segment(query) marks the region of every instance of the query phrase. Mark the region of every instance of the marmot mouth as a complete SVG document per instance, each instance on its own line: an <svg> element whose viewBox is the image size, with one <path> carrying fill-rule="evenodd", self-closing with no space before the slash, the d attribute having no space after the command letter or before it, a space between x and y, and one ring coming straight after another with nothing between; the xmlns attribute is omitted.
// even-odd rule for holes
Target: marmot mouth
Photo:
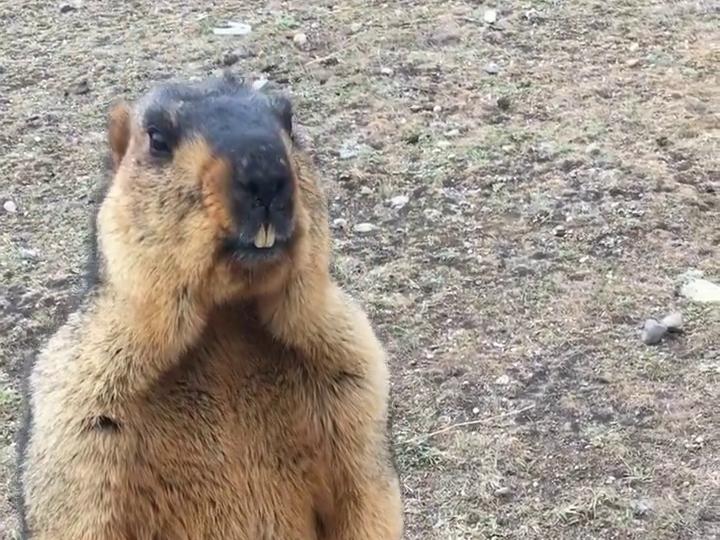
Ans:
<svg viewBox="0 0 720 540"><path fill-rule="evenodd" d="M282 254L286 252L289 245L289 240L283 240L275 238L273 242L264 241L260 241L256 237L252 242L248 242L235 238L229 238L224 240L222 248L222 256L231 263L250 264L270 262L279 258Z"/></svg>

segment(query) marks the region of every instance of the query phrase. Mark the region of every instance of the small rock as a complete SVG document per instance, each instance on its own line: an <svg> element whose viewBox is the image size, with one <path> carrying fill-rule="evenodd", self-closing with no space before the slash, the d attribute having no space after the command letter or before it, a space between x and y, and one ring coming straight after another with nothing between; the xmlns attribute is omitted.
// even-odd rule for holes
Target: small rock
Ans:
<svg viewBox="0 0 720 540"><path fill-rule="evenodd" d="M632 500L630 504L632 510L635 517L642 517L646 515L652 511L653 507L652 503L649 501L644 499Z"/></svg>
<svg viewBox="0 0 720 540"><path fill-rule="evenodd" d="M627 66L632 68L636 67L640 65L641 61L641 60L636 58L634 59L629 59L626 63Z"/></svg>
<svg viewBox="0 0 720 540"><path fill-rule="evenodd" d="M350 29L352 33L356 33L360 31L361 30L363 25L359 22L356 22L351 24Z"/></svg>
<svg viewBox="0 0 720 540"><path fill-rule="evenodd" d="M434 113L440 113L442 111L442 107L439 105L435 105L432 110L433 110Z"/></svg>
<svg viewBox="0 0 720 540"><path fill-rule="evenodd" d="M364 196L369 196L373 194L373 189L368 186L362 186L360 189L360 194Z"/></svg>
<svg viewBox="0 0 720 540"><path fill-rule="evenodd" d="M498 64L494 62L489 62L489 63L485 65L484 70L486 73L493 75L498 74L500 70L500 68Z"/></svg>
<svg viewBox="0 0 720 540"><path fill-rule="evenodd" d="M660 324L666 327L670 331L676 331L681 329L683 322L683 318L681 312L672 312L663 318L660 322Z"/></svg>
<svg viewBox="0 0 720 540"><path fill-rule="evenodd" d="M649 319L645 321L641 335L641 339L645 344L650 345L659 343L667 331L666 327L659 323L654 319Z"/></svg>
<svg viewBox="0 0 720 540"><path fill-rule="evenodd" d="M684 282L680 289L680 294L686 298L695 301L705 303L720 303L720 286L710 281L700 277L691 277Z"/></svg>
<svg viewBox="0 0 720 540"><path fill-rule="evenodd" d="M553 234L557 237L563 238L566 234L566 230L564 226L560 225L557 225L553 230Z"/></svg>
<svg viewBox="0 0 720 540"><path fill-rule="evenodd" d="M59 7L59 11L63 14L75 11L78 9L78 5L74 3L61 3Z"/></svg>
<svg viewBox="0 0 720 540"><path fill-rule="evenodd" d="M359 223L361 224L357 224L354 228L354 231L360 233L369 233L374 231L378 228L374 224L368 223Z"/></svg>
<svg viewBox="0 0 720 540"><path fill-rule="evenodd" d="M394 74L394 70L391 68L387 67L383 67L380 69L380 73L383 75L387 76L391 76Z"/></svg>
<svg viewBox="0 0 720 540"><path fill-rule="evenodd" d="M494 24L497 20L497 10L490 8L485 10L483 17L484 21L489 24Z"/></svg>
<svg viewBox="0 0 720 540"><path fill-rule="evenodd" d="M78 95L82 95L86 94L90 92L90 86L88 80L85 78L80 78L70 85L68 92Z"/></svg>
<svg viewBox="0 0 720 540"><path fill-rule="evenodd" d="M499 488L494 491L494 495L497 497L506 498L511 496L512 492L511 488L507 486L504 486Z"/></svg>
<svg viewBox="0 0 720 540"><path fill-rule="evenodd" d="M296 46L301 48L307 44L308 40L306 34L302 33L298 33L293 36L293 42L294 42Z"/></svg>
<svg viewBox="0 0 720 540"><path fill-rule="evenodd" d="M335 218L332 223L332 227L336 229L345 230L347 229L348 223L346 219L340 218Z"/></svg>
<svg viewBox="0 0 720 540"><path fill-rule="evenodd" d="M403 208L409 201L409 197L404 195L400 195L394 197L390 199L390 205L393 209L398 210Z"/></svg>
<svg viewBox="0 0 720 540"><path fill-rule="evenodd" d="M25 260L35 260L39 258L39 254L35 249L21 247L18 251L21 258Z"/></svg>
<svg viewBox="0 0 720 540"><path fill-rule="evenodd" d="M226 36L233 36L246 35L251 33L252 29L251 25L245 23L229 21L225 26L212 28L215 35Z"/></svg>
<svg viewBox="0 0 720 540"><path fill-rule="evenodd" d="M500 385L506 385L510 384L511 380L509 376L506 374L499 376L495 381L495 384Z"/></svg>
<svg viewBox="0 0 720 540"><path fill-rule="evenodd" d="M11 200L6 200L3 205L3 209L8 213L16 213L17 211L17 205Z"/></svg>

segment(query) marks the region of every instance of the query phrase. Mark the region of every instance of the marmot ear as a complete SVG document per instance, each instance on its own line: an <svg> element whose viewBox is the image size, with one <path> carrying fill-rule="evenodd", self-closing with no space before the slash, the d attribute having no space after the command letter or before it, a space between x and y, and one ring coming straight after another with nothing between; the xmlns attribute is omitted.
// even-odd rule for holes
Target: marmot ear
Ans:
<svg viewBox="0 0 720 540"><path fill-rule="evenodd" d="M125 101L119 101L111 106L109 114L108 137L109 144L112 156L113 167L116 171L128 148L130 137L130 109L128 105Z"/></svg>

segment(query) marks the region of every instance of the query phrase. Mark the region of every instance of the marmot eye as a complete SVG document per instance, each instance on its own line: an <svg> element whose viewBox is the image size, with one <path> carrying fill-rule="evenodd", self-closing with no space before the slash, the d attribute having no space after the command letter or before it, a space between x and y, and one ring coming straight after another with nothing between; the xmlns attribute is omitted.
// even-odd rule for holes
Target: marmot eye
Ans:
<svg viewBox="0 0 720 540"><path fill-rule="evenodd" d="M150 144L151 151L156 154L168 154L171 152L170 147L166 139L163 135L158 129L154 128L149 128L148 133Z"/></svg>

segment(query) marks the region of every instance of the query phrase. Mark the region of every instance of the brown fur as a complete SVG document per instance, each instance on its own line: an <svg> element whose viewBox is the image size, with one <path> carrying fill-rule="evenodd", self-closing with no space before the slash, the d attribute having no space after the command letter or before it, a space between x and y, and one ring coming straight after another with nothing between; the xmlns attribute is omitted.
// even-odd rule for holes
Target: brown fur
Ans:
<svg viewBox="0 0 720 540"><path fill-rule="evenodd" d="M217 261L218 235L229 226L223 192L228 168L200 139L181 147L165 174L144 166L142 136L130 109L115 109L111 115L110 140L117 173L98 215L98 237L103 260L103 278L84 304L51 339L40 355L30 378L32 418L22 477L29 537L42 540L267 539L399 539L403 530L398 480L391 461L386 430L388 375L383 351L364 313L336 286L329 274L330 245L325 197L307 155L287 139L296 178L296 238L286 257L263 268L232 269Z"/></svg>

